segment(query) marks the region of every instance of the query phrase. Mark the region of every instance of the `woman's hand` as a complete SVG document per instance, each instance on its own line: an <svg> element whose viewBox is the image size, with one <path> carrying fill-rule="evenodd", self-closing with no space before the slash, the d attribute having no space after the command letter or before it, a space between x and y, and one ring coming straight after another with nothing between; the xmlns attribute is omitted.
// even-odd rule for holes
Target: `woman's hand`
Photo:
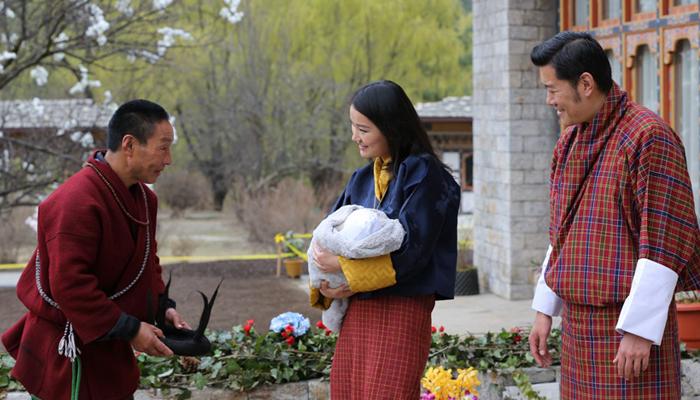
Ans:
<svg viewBox="0 0 700 400"><path fill-rule="evenodd" d="M321 247L314 243L313 250L313 260L316 265L321 272L328 273L341 272L341 267L337 256L331 253L327 250Z"/></svg>
<svg viewBox="0 0 700 400"><path fill-rule="evenodd" d="M324 297L337 299L346 298L351 296L355 293L352 292L347 284L342 285L336 288L330 288L328 281L322 280L321 279L320 290Z"/></svg>

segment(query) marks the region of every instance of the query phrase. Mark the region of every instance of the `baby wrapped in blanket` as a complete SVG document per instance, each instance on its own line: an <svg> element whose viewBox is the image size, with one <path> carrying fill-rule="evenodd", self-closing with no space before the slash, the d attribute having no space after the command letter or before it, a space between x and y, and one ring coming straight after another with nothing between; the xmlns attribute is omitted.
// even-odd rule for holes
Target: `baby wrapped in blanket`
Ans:
<svg viewBox="0 0 700 400"><path fill-rule="evenodd" d="M329 306L319 303L319 294L318 289L322 280L326 280L332 289L348 283L342 272L326 273L319 270L313 259L313 247L317 245L337 255L352 259L361 259L385 255L400 248L404 238L405 232L399 220L389 219L384 212L356 205L347 205L340 208L325 218L313 232L313 239L308 251L308 260L312 305L319 306L326 308L322 315L322 321L327 328L335 332L339 332L350 299L333 299ZM372 279L372 275L368 274L366 279Z"/></svg>

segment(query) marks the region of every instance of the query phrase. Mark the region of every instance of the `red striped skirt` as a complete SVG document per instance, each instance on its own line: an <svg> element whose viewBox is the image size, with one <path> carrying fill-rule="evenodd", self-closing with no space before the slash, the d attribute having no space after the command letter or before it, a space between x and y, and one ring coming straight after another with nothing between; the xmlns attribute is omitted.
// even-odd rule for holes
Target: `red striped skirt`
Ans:
<svg viewBox="0 0 700 400"><path fill-rule="evenodd" d="M562 355L561 398L565 400L574 399L598 399L615 400L632 399L636 400L653 399L681 399L680 358L675 304L672 302L661 346L652 345L648 369L637 378L628 381L617 376L617 370L613 362L623 337L614 330L622 307L603 308L583 305L566 304L562 318Z"/></svg>
<svg viewBox="0 0 700 400"><path fill-rule="evenodd" d="M431 314L435 302L434 295L411 297L387 296L369 299L351 299L340 333L333 360L330 379L331 391L331 399L336 400L418 399L420 392L420 380L424 371L428 356L431 342Z"/></svg>

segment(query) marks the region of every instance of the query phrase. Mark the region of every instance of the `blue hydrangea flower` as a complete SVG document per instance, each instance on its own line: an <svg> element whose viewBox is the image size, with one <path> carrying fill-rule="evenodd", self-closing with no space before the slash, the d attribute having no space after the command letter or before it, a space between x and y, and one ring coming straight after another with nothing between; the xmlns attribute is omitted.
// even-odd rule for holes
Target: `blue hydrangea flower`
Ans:
<svg viewBox="0 0 700 400"><path fill-rule="evenodd" d="M293 312L287 312L279 315L272 319L270 323L270 331L278 333L284 330L289 324L294 328L293 335L296 337L304 335L310 327L310 323L309 319L304 317L302 314Z"/></svg>

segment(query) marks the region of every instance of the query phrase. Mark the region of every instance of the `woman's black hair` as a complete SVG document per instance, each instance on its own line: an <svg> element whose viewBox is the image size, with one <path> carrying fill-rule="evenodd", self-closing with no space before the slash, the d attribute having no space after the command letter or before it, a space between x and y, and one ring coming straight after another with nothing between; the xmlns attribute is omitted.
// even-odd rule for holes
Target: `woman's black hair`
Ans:
<svg viewBox="0 0 700 400"><path fill-rule="evenodd" d="M423 126L413 105L403 89L393 81L387 80L380 80L368 84L356 91L351 100L351 104L356 110L374 123L387 140L392 161L391 167L394 174L398 173L398 167L405 158L412 154L426 153L434 157L437 162L447 168L436 155L431 144L427 133Z"/></svg>

